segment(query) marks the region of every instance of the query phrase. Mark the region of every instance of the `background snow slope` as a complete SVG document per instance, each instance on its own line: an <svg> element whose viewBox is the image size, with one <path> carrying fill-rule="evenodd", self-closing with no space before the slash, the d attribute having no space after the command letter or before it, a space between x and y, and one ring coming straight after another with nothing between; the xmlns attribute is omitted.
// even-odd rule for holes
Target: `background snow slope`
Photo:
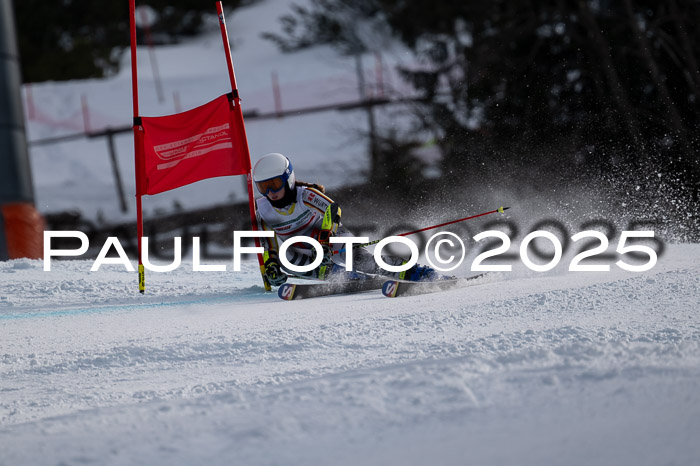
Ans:
<svg viewBox="0 0 700 466"><path fill-rule="evenodd" d="M700 246L672 244L654 269L645 273L568 273L563 266L543 276L517 266L483 284L449 292L391 300L376 292L289 302L262 292L253 262L244 272L191 273L186 266L167 274L149 273L146 296L134 294L135 276L112 265L90 274L88 261L54 262L50 273L42 271L42 261L19 260L0 264L3 280L0 301L0 464L606 464L697 464L700 457L700 326L697 304L700 300Z"/></svg>
<svg viewBox="0 0 700 466"><path fill-rule="evenodd" d="M238 9L226 17L238 87L244 112L270 113L274 111L272 72L278 75L283 110L359 101L359 93L354 58L340 57L331 47L317 47L292 54L282 54L272 42L262 39L260 33L279 31L279 16L289 12L289 1L262 0L252 6ZM115 144L129 209L126 214L120 211L105 138L72 140L56 144L29 146L35 185L37 208L43 213L77 210L91 220L100 212L110 224L135 220L133 141L131 132L115 136ZM252 163L266 153L281 152L291 157L302 179L337 187L364 182L369 167L366 117L364 111L330 111L284 118L245 121ZM158 101L149 54L146 47L138 47L139 107L141 116L158 116L176 112L175 99L179 99L181 111L199 106L231 90L217 17L214 9L204 34L181 44L156 47L155 54L163 83L165 102ZM126 50L119 74L106 79L32 84L24 88L26 107L29 92L34 109L26 108L28 141L84 132L82 101L87 102L90 130L131 126L132 112L130 55ZM161 195L144 197L144 211L148 217L156 210L172 211L175 200L186 209L220 204L229 200L243 201L248 198L242 177L226 177L203 181ZM408 59L401 50L386 49L382 66L382 74L386 92L407 93L393 66ZM367 55L363 58L369 95L376 91L375 57ZM402 132L400 117L384 122Z"/></svg>

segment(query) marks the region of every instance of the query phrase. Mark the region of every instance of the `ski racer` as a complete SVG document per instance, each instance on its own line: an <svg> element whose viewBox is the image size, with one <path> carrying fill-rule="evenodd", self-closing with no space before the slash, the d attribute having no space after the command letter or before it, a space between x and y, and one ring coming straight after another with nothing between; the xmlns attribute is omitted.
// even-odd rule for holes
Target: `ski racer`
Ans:
<svg viewBox="0 0 700 466"><path fill-rule="evenodd" d="M350 248L344 253L337 252L345 246L338 244L329 244L329 236L354 236L340 221L340 208L325 193L325 188L321 185L296 181L292 164L288 158L278 153L271 153L262 157L253 168L253 178L258 190L264 196L256 199L257 215L259 226L262 230L274 231L275 237L263 240L266 279L273 286L279 286L285 283L289 274L307 278L328 279L340 278L344 279L361 278L361 274L380 274L391 278L415 281L434 280L440 277L432 268L417 264L405 272L389 272L377 265L372 254L364 248L358 247ZM306 236L318 240L325 252L320 267L305 273L294 272L283 267L279 259L279 246L287 239L296 236ZM303 266L315 261L316 250L309 244L300 242L288 247L286 254L288 261L297 266ZM402 265L406 262L402 257L382 255L383 261L392 266ZM342 259L346 253L352 253L354 272L346 272Z"/></svg>

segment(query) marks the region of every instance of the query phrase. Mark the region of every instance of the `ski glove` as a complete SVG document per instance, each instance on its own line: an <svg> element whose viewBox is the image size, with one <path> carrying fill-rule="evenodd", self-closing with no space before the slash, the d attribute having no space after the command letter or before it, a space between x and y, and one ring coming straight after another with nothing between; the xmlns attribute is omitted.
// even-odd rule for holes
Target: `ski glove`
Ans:
<svg viewBox="0 0 700 466"><path fill-rule="evenodd" d="M287 281L287 276L281 269L278 259L277 254L270 252L269 255L264 264L265 266L265 276L268 282L272 286L279 286L283 284Z"/></svg>
<svg viewBox="0 0 700 466"><path fill-rule="evenodd" d="M329 266L333 264L333 260L332 259L333 255L332 250L330 246L326 244L322 244L323 256L322 262L321 262L320 266ZM315 262L317 254L314 248L311 258L311 262Z"/></svg>

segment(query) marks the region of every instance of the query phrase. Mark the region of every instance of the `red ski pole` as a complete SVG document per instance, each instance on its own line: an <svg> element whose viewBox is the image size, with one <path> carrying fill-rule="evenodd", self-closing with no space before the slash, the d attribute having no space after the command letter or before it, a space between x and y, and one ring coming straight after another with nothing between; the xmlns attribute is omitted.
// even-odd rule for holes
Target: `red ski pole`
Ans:
<svg viewBox="0 0 700 466"><path fill-rule="evenodd" d="M417 230L409 232L398 234L393 236L407 236L425 231L434 229L468 220L487 215L495 213L502 213L511 207L502 207L501 205L498 209L459 219L427 227ZM379 239L362 244L354 245L352 246L356 248L364 247L372 245L379 243L383 239ZM345 251L345 248L344 248L336 252L333 254L337 254Z"/></svg>

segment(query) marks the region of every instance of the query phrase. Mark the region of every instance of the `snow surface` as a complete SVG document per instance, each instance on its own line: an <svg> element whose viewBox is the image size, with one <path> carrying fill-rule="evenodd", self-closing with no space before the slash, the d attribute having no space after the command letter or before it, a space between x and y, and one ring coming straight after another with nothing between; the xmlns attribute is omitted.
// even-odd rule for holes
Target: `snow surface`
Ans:
<svg viewBox="0 0 700 466"><path fill-rule="evenodd" d="M43 272L43 261L17 260L0 264L0 464L350 464L519 464L695 465L700 461L700 245L671 245L650 272L571 273L562 265L544 275L526 271L521 264L476 286L448 292L391 300L376 292L289 302L263 292L254 262L243 271L192 273L189 263L170 273L147 273L147 295L136 294L136 275L112 264L90 274L91 261L55 261L50 272Z"/></svg>

